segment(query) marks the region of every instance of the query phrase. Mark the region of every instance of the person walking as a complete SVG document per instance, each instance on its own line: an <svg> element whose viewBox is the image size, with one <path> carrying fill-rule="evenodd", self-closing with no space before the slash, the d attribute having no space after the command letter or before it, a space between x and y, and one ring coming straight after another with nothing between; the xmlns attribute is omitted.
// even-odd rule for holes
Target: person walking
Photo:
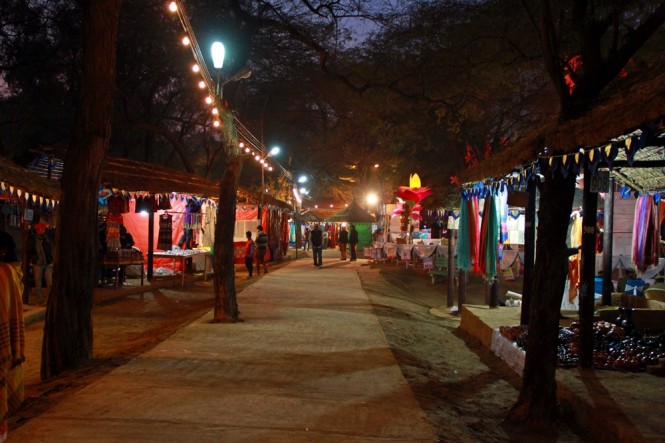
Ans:
<svg viewBox="0 0 665 443"><path fill-rule="evenodd" d="M268 272L267 265L265 261L265 256L267 251L268 243L268 235L263 231L262 224L257 227L258 234L255 242L256 246L256 255L257 275L260 275L261 271L261 265L263 265L264 273L265 274Z"/></svg>
<svg viewBox="0 0 665 443"><path fill-rule="evenodd" d="M357 259L357 255L356 248L359 240L358 239L358 232L356 229L355 225L352 224L350 228L349 239L351 257L350 261L356 261Z"/></svg>
<svg viewBox="0 0 665 443"><path fill-rule="evenodd" d="M255 244L252 238L252 232L247 230L246 235L247 240L245 246L245 265L248 271L248 278L253 278L253 263L255 251Z"/></svg>
<svg viewBox="0 0 665 443"><path fill-rule="evenodd" d="M314 226L314 227L310 234L310 238L313 252L313 256L314 266L318 268L322 268L322 264L323 234L318 224Z"/></svg>
<svg viewBox="0 0 665 443"><path fill-rule="evenodd" d="M303 250L309 250L310 248L310 238L311 232L309 228L306 228L305 233L304 241L303 246Z"/></svg>
<svg viewBox="0 0 665 443"><path fill-rule="evenodd" d="M16 255L16 247L12 236L0 230L0 375L0 441L7 441L8 425L7 417L19 407L24 397L24 382L22 364L25 360L25 331L22 300L23 284L21 266Z"/></svg>
<svg viewBox="0 0 665 443"><path fill-rule="evenodd" d="M46 233L47 225L43 223L38 223L34 225L34 230L29 247L29 258L33 271L35 290L39 304L45 303L45 299L42 293L42 283L44 279L46 284L47 294L51 287L53 270L53 258L51 242Z"/></svg>
<svg viewBox="0 0 665 443"><path fill-rule="evenodd" d="M347 232L346 226L342 226L339 236L338 240L341 257L340 260L344 261L347 260L347 247L349 240L348 230Z"/></svg>

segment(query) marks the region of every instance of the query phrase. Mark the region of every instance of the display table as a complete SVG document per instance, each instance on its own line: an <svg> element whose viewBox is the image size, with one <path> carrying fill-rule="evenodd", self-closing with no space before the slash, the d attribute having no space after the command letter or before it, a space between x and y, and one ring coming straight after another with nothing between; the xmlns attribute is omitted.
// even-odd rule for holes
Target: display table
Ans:
<svg viewBox="0 0 665 443"><path fill-rule="evenodd" d="M144 283L144 266L143 268L144 261L143 257L139 255L129 255L125 256L121 255L107 255L103 257L102 263L104 267L114 268L114 288L117 289L119 285L118 278L120 269L130 265L140 265L141 269L141 287Z"/></svg>
<svg viewBox="0 0 665 443"><path fill-rule="evenodd" d="M414 244L413 247L413 252L418 258L422 259L426 257L429 257L436 253L437 249L437 244L424 245L426 244Z"/></svg>
<svg viewBox="0 0 665 443"><path fill-rule="evenodd" d="M182 250L158 252L153 253L153 258L163 258L172 259L174 268L177 260L179 260L181 264L181 286L184 287L185 279L185 260L199 256L204 256L205 263L204 270L204 280L207 280L207 275L208 265L210 262L210 252L203 249L192 249L190 250Z"/></svg>
<svg viewBox="0 0 665 443"><path fill-rule="evenodd" d="M397 255L400 261L404 263L407 269L411 263L412 259L412 255L414 244L407 244L397 243L396 246L397 251Z"/></svg>

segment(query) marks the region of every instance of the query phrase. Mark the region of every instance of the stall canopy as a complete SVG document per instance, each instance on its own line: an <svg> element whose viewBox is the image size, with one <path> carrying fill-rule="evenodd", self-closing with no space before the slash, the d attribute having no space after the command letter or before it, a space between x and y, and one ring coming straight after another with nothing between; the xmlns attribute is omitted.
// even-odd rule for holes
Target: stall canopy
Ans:
<svg viewBox="0 0 665 443"><path fill-rule="evenodd" d="M3 193L10 193L21 197L27 193L29 198L35 202L40 199L42 204L47 198L49 202L57 202L60 197L60 189L59 182L44 178L30 170L17 165L7 158L0 157L0 190Z"/></svg>
<svg viewBox="0 0 665 443"><path fill-rule="evenodd" d="M364 209L354 200L348 207L341 211L326 218L324 221L330 223L341 223L345 222L351 224L355 224L359 238L358 249L371 246L371 223L375 222L375 217ZM359 254L362 255L362 253L359 249Z"/></svg>
<svg viewBox="0 0 665 443"><path fill-rule="evenodd" d="M375 217L364 209L354 200L348 207L326 218L324 221L336 223L340 222L357 223L371 223L375 221Z"/></svg>
<svg viewBox="0 0 665 443"><path fill-rule="evenodd" d="M523 165L532 163L545 151L557 161L564 161L564 155L569 155L565 160L570 161L581 146L588 158L591 147L598 155L596 162L608 156L604 149L614 144L609 153L612 162L628 160L627 155L634 156L631 160L632 165L621 164L612 171L624 175L626 179L620 181L632 180L636 184L641 183L650 190L663 189L665 184L664 174L659 171L646 171L638 166L637 160L656 158L663 161L663 129L662 120L665 116L665 59L659 58L649 65L641 65L640 69L616 80L589 107L589 111L579 118L561 123L554 118L528 133L506 149L460 175L460 183L497 180L502 179L517 169L529 173ZM615 149L628 138L636 139L632 149Z"/></svg>
<svg viewBox="0 0 665 443"><path fill-rule="evenodd" d="M308 211L304 211L301 215L301 218L302 222L309 223L319 223L323 221L323 219L319 217L311 211L307 210Z"/></svg>

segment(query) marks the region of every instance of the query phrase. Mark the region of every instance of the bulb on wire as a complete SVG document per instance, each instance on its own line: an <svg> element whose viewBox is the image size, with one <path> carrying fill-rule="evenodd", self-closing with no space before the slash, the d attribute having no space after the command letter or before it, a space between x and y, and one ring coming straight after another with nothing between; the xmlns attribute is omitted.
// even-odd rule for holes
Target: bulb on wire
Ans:
<svg viewBox="0 0 665 443"><path fill-rule="evenodd" d="M169 5L169 10L172 12L176 12L178 9L177 5L175 1L172 1Z"/></svg>
<svg viewBox="0 0 665 443"><path fill-rule="evenodd" d="M212 97L208 96L205 98L205 102L209 105L213 103Z"/></svg>
<svg viewBox="0 0 665 443"><path fill-rule="evenodd" d="M189 46L191 42L188 36L184 36L181 41L184 46Z"/></svg>
<svg viewBox="0 0 665 443"><path fill-rule="evenodd" d="M191 69L192 69L192 71L196 73L200 72L200 66L198 64L194 64Z"/></svg>
<svg viewBox="0 0 665 443"><path fill-rule="evenodd" d="M206 86L205 82L202 80L198 83L198 87L201 89L204 89Z"/></svg>

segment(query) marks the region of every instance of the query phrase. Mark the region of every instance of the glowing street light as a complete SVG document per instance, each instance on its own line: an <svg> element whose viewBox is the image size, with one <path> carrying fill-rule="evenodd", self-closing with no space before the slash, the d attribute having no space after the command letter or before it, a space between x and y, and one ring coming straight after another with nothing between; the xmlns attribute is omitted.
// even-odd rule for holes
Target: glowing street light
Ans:
<svg viewBox="0 0 665 443"><path fill-rule="evenodd" d="M264 194L266 193L265 182L265 176L264 169L267 168L272 171L272 167L268 164L266 160L270 157L279 154L280 150L279 146L273 146L265 157L261 158L257 155L258 159L262 163L261 174L261 184L262 188L261 195L261 203L263 206L264 198Z"/></svg>
<svg viewBox="0 0 665 443"><path fill-rule="evenodd" d="M223 66L225 55L225 50L224 46L221 42L217 41L212 44L211 49L211 53L213 61L213 65L217 72L216 91L216 95L220 97L221 85L220 80L221 74L221 70Z"/></svg>
<svg viewBox="0 0 665 443"><path fill-rule="evenodd" d="M213 61L213 65L215 69L222 69L224 61L225 55L225 47L221 42L217 41L212 44L211 49L212 57Z"/></svg>

